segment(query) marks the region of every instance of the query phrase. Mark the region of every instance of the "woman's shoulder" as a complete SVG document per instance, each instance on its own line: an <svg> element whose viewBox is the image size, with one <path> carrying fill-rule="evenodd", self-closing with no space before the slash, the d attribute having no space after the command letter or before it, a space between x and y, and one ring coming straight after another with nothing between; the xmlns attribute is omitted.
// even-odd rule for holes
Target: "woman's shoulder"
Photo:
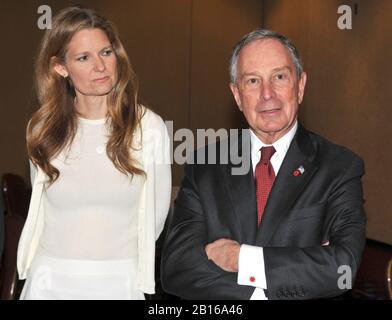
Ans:
<svg viewBox="0 0 392 320"><path fill-rule="evenodd" d="M141 124L142 130L157 129L163 129L165 128L165 124L162 118L156 113L150 109L142 105L139 106L140 110Z"/></svg>

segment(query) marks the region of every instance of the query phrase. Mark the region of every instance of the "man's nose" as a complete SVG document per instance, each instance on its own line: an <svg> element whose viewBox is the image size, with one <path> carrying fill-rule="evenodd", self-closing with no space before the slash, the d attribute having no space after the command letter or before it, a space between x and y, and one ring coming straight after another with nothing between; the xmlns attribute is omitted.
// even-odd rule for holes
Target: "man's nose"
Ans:
<svg viewBox="0 0 392 320"><path fill-rule="evenodd" d="M272 99L274 96L275 98L275 93L274 88L271 82L269 81L264 81L262 85L261 92L261 93L263 100L267 100L265 101Z"/></svg>
<svg viewBox="0 0 392 320"><path fill-rule="evenodd" d="M97 57L95 60L95 64L94 66L96 71L101 72L105 71L106 67L102 57Z"/></svg>

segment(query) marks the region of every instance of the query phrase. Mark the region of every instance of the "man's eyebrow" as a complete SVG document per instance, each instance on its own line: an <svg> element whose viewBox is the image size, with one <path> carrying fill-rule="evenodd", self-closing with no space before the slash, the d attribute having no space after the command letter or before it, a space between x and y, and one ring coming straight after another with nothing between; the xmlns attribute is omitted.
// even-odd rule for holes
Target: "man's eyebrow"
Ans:
<svg viewBox="0 0 392 320"><path fill-rule="evenodd" d="M277 67L273 69L272 68L272 72L277 72L287 70L291 73L293 72L293 70L290 66L286 65L287 66Z"/></svg>
<svg viewBox="0 0 392 320"><path fill-rule="evenodd" d="M241 76L241 77L250 76L259 76L261 75L257 72L245 72L247 73L243 73Z"/></svg>
<svg viewBox="0 0 392 320"><path fill-rule="evenodd" d="M291 72L292 72L292 68L290 66L286 65L284 66L276 67L271 70L273 73L276 72L280 71L287 70ZM242 73L241 78L248 76L261 76L261 74L257 71L253 71L251 72Z"/></svg>

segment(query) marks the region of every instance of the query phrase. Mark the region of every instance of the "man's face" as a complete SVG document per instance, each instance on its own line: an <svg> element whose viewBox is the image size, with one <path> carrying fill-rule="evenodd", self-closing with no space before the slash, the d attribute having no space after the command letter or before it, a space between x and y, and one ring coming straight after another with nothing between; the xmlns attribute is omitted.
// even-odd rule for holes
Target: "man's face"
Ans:
<svg viewBox="0 0 392 320"><path fill-rule="evenodd" d="M306 74L302 73L300 79L297 78L295 66L288 51L278 40L272 39L264 39L254 41L246 45L240 52L237 63L237 84L230 83L230 87L239 108L243 113L249 125L256 135L265 143L271 144L280 138L292 128L295 122L297 116L299 105L302 101L306 80Z"/></svg>

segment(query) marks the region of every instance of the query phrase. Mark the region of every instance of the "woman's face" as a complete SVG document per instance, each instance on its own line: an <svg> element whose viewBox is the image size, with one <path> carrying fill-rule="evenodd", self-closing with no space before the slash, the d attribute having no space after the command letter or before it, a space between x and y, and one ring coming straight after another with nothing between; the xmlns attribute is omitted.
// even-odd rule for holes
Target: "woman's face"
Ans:
<svg viewBox="0 0 392 320"><path fill-rule="evenodd" d="M53 67L62 77L66 76L70 78L77 93L87 96L102 96L107 94L112 90L116 83L117 79L117 59L109 40L105 33L100 29L84 29L75 33L68 46L65 58L65 64L57 64Z"/></svg>

